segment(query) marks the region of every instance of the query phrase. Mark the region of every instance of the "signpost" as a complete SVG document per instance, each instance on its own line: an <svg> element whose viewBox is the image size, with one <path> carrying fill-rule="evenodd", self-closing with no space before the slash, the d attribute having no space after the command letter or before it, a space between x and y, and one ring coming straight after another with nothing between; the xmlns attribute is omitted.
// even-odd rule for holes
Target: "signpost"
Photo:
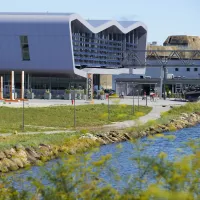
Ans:
<svg viewBox="0 0 200 200"><path fill-rule="evenodd" d="M1 76L0 79L0 99L3 99L3 76Z"/></svg>

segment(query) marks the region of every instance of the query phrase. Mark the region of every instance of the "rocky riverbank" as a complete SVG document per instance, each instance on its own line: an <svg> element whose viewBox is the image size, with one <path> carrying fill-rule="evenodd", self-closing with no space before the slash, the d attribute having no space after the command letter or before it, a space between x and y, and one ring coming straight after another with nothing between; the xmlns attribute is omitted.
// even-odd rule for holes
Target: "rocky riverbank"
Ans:
<svg viewBox="0 0 200 200"><path fill-rule="evenodd" d="M35 165L45 162L49 160L54 159L59 156L62 152L66 154L73 154L81 152L86 151L90 148L99 145L103 145L125 141L129 140L133 138L137 138L144 137L161 133L180 129L193 126L200 123L200 113L198 112L188 114L183 112L178 118L170 120L167 124L157 124L146 128L142 131L134 131L130 133L122 131L110 131L106 133L91 134L89 133L84 134L78 139L77 144L72 146L64 145L60 146L56 145L51 145L41 144L37 147L25 147L21 145L17 145L12 148L8 150L0 151L0 172L5 173L11 171L15 171L21 168L24 168L28 166Z"/></svg>

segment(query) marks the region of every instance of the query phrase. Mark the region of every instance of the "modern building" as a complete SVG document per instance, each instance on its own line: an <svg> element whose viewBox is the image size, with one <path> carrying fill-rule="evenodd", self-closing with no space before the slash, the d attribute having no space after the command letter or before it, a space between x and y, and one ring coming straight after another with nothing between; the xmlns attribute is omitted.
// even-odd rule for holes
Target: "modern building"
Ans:
<svg viewBox="0 0 200 200"><path fill-rule="evenodd" d="M10 71L15 70L15 87L20 89L20 75L21 71L25 71L25 88L59 90L73 87L76 88L85 88L87 75L89 73L94 74L94 85L106 85L104 75L109 75L125 73L129 73L129 69L123 67L121 63L124 55L124 51L131 49L146 49L147 28L143 23L135 21L96 20L85 20L78 15L69 13L65 14L35 13L0 13L0 73L4 78L4 86L9 86L10 82ZM133 74L145 74L145 68L133 69ZM141 53L140 58L145 60L145 54ZM101 78L105 83L100 83Z"/></svg>
<svg viewBox="0 0 200 200"><path fill-rule="evenodd" d="M132 86L134 82L139 84L140 90L145 90L149 92L151 88L155 88L155 86L158 91L162 91L160 82L161 82L162 71L161 68L162 66L159 67L159 61L154 57L149 58L147 52L146 63L150 64L146 68L146 72L144 76L135 74L113 75L113 87L119 94L122 90L126 95L132 95ZM192 53L188 52L186 53L182 53L181 56L185 63L190 62L190 65L184 65L181 60L174 56L170 61L171 66L167 68L168 77L167 84L175 93L176 89L176 86L180 88L180 87L190 85L200 84L200 55L197 53L193 58ZM164 46L158 45L154 42L148 43L147 50L153 50L157 51L161 50L164 52L157 52L161 60L162 59L168 59L165 51L172 50L170 51L177 50L200 50L200 36L173 35L168 37L162 45ZM170 80L173 74L174 80ZM138 80L142 77L142 80ZM147 79L144 78L147 77Z"/></svg>

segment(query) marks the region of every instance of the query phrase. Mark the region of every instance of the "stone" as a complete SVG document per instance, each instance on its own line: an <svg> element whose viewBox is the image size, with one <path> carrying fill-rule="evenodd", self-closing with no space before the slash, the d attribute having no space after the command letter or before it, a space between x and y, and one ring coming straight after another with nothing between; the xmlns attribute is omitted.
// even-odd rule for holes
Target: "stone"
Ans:
<svg viewBox="0 0 200 200"><path fill-rule="evenodd" d="M51 149L51 146L49 145L44 144L40 144L39 147L39 148L44 147L49 148L47 149Z"/></svg>
<svg viewBox="0 0 200 200"><path fill-rule="evenodd" d="M109 143L113 143L115 142L111 139L105 134L103 137L103 139L107 141Z"/></svg>
<svg viewBox="0 0 200 200"><path fill-rule="evenodd" d="M183 127L179 124L177 124L175 125L177 129L182 129Z"/></svg>
<svg viewBox="0 0 200 200"><path fill-rule="evenodd" d="M37 160L37 159L28 153L27 154L27 159L31 164L35 164Z"/></svg>
<svg viewBox="0 0 200 200"><path fill-rule="evenodd" d="M4 152L0 151L0 159L6 158L6 156Z"/></svg>
<svg viewBox="0 0 200 200"><path fill-rule="evenodd" d="M3 158L5 159L2 159L2 163L4 167L5 166L11 171L15 171L19 169L19 168L16 163L15 163L11 160L7 158Z"/></svg>
<svg viewBox="0 0 200 200"><path fill-rule="evenodd" d="M11 158L11 159L19 168L23 168L24 166L24 165L21 159L19 158Z"/></svg>
<svg viewBox="0 0 200 200"><path fill-rule="evenodd" d="M128 140L131 140L131 138L128 133L124 133L124 137Z"/></svg>
<svg viewBox="0 0 200 200"><path fill-rule="evenodd" d="M20 144L17 144L15 147L16 151L18 151L22 149L23 150L25 150L25 147Z"/></svg>
<svg viewBox="0 0 200 200"><path fill-rule="evenodd" d="M37 158L35 159L40 159L40 156L33 148L29 147L25 149L27 153L31 155L31 156Z"/></svg>
<svg viewBox="0 0 200 200"><path fill-rule="evenodd" d="M5 173L9 171L7 167L0 161L0 172L1 172Z"/></svg>
<svg viewBox="0 0 200 200"><path fill-rule="evenodd" d="M97 137L97 140L100 144L104 145L108 144L106 141L99 137L98 139Z"/></svg>
<svg viewBox="0 0 200 200"><path fill-rule="evenodd" d="M11 158L13 154L14 156L16 153L15 149L13 148L9 149L11 150L5 150L4 152L7 158Z"/></svg>
<svg viewBox="0 0 200 200"><path fill-rule="evenodd" d="M21 162L22 160L23 166L29 166L30 164L30 163L27 158L27 154L25 150L20 149L20 151L19 149L15 155L15 157L20 158Z"/></svg>
<svg viewBox="0 0 200 200"><path fill-rule="evenodd" d="M180 115L186 118L190 117L189 116L187 113L183 113Z"/></svg>
<svg viewBox="0 0 200 200"><path fill-rule="evenodd" d="M85 134L80 136L80 139L83 139L81 138L86 139L91 139L95 141L97 140L97 137L89 133L87 133Z"/></svg>

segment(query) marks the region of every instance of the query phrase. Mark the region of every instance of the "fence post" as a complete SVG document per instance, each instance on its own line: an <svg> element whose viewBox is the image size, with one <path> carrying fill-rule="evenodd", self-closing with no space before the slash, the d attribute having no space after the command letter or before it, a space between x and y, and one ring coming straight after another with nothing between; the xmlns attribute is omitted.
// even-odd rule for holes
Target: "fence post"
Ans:
<svg viewBox="0 0 200 200"><path fill-rule="evenodd" d="M108 95L108 121L110 121L110 107L109 102L110 104L109 99L109 93Z"/></svg>

